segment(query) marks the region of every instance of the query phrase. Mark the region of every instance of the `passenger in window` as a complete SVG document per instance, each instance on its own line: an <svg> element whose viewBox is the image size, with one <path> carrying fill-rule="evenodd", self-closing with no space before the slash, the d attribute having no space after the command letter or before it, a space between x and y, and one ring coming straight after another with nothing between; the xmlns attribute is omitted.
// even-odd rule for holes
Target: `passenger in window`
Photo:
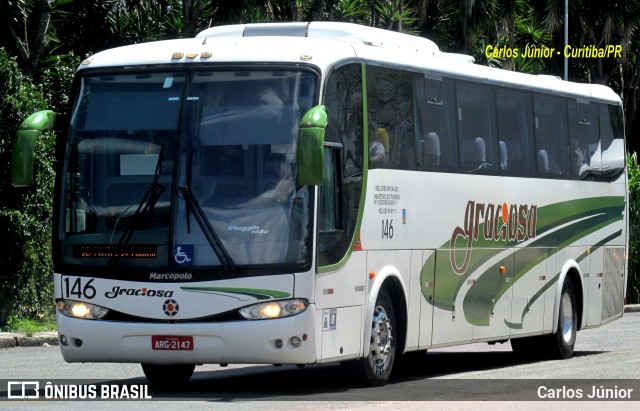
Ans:
<svg viewBox="0 0 640 411"><path fill-rule="evenodd" d="M387 131L383 128L379 128L371 139L369 146L369 156L370 168L381 168L385 166L386 161L386 157L389 147L389 139Z"/></svg>
<svg viewBox="0 0 640 411"><path fill-rule="evenodd" d="M415 145L412 114L409 103L403 105L401 118L404 119L396 126L396 133L392 150L391 166L392 168L409 170L415 169L415 165L417 162L415 155Z"/></svg>
<svg viewBox="0 0 640 411"><path fill-rule="evenodd" d="M362 126L362 97L361 93L355 93L351 95L350 101L350 105L347 116L345 122L345 128L347 135L354 138L356 136L361 134Z"/></svg>
<svg viewBox="0 0 640 411"><path fill-rule="evenodd" d="M587 163L588 157L586 148L581 146L579 141L575 138L571 138L571 147L570 151L571 155L571 171L572 175L580 177L586 172L588 168Z"/></svg>
<svg viewBox="0 0 640 411"><path fill-rule="evenodd" d="M292 193L294 186L292 175L292 171L291 164L284 162L280 164L280 166L278 174L280 179L275 188L271 191L270 195L274 198L276 202L280 203L284 203L289 197ZM266 194L270 192L264 193Z"/></svg>
<svg viewBox="0 0 640 411"><path fill-rule="evenodd" d="M160 168L160 173L165 174L173 173L173 154L172 150L173 144L166 144L166 137L162 137L158 132L152 132L145 145L144 152L145 155L158 155L158 159Z"/></svg>
<svg viewBox="0 0 640 411"><path fill-rule="evenodd" d="M147 142L145 147L144 154L156 154L160 153L160 145L155 143L152 137Z"/></svg>
<svg viewBox="0 0 640 411"><path fill-rule="evenodd" d="M270 189L256 197L245 203L245 206L266 206L272 203L283 204L287 203L293 193L295 187L291 164L284 162L280 164L278 174L280 179L274 188Z"/></svg>
<svg viewBox="0 0 640 411"><path fill-rule="evenodd" d="M345 120L345 131L341 141L344 147L344 177L349 177L358 174L362 172L362 159L360 151L358 142L362 140L363 131L362 122L362 94L356 92L351 95L350 101L350 105L347 116Z"/></svg>

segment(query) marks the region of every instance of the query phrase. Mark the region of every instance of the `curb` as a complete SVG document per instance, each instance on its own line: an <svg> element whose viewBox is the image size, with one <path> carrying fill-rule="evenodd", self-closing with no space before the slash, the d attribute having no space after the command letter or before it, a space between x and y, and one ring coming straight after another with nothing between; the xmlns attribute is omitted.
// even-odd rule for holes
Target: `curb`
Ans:
<svg viewBox="0 0 640 411"><path fill-rule="evenodd" d="M633 304L631 305L625 305L624 310L625 313L634 312L640 312L640 304Z"/></svg>
<svg viewBox="0 0 640 411"><path fill-rule="evenodd" d="M59 345L58 336L57 331L49 331L47 332L41 332L35 333L30 337L23 333L0 333L0 348L27 347L36 347L41 346L46 347L48 346Z"/></svg>
<svg viewBox="0 0 640 411"><path fill-rule="evenodd" d="M41 346L45 347L52 346L59 346L58 334L57 331L48 331L46 332L39 332L30 337L23 333L0 332L0 349L18 347L36 347ZM632 305L625 305L624 310L625 313L636 312L640 312L640 304L634 304Z"/></svg>

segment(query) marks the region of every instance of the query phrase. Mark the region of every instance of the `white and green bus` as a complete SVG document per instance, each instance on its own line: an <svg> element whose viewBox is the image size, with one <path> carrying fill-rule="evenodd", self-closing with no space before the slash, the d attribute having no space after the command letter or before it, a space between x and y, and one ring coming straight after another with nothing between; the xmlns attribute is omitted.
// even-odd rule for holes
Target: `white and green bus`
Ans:
<svg viewBox="0 0 640 411"><path fill-rule="evenodd" d="M628 212L622 106L619 97L605 86L565 82L553 77L528 75L476 65L470 57L445 53L427 39L344 23L315 22L223 26L206 29L195 38L139 44L100 52L83 62L77 73L73 101L60 143L53 227L54 280L61 353L66 361L140 363L149 380L158 384L189 380L197 363L310 364L344 362L375 386L386 383L396 359L433 348L478 342L510 342L515 352L568 359L573 353L577 332L622 317L627 275ZM53 113L44 111L25 121L15 142L13 171L15 185L31 185L31 147L40 132L52 126Z"/></svg>

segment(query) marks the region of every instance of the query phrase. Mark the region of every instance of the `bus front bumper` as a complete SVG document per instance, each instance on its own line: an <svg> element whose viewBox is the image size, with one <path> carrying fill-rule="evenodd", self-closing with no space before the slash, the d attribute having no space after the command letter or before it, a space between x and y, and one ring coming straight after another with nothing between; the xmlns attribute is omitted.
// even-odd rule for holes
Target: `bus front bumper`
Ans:
<svg viewBox="0 0 640 411"><path fill-rule="evenodd" d="M317 355L315 342L314 305L312 304L301 314L291 317L278 319L213 323L172 323L114 322L71 318L58 313L57 318L62 356L66 362L105 362L171 364L203 364L208 363L231 364L307 364L316 362ZM178 349L154 346L152 342L167 337L185 337L193 344L184 344Z"/></svg>

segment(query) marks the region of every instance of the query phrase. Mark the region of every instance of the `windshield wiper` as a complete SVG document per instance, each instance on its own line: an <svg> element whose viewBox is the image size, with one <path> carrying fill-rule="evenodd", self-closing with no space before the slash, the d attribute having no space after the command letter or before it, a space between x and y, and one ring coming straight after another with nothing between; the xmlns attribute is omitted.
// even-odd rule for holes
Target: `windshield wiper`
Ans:
<svg viewBox="0 0 640 411"><path fill-rule="evenodd" d="M128 244L131 238L141 224L144 218L150 215L164 191L165 187L159 183L159 179L161 172L161 168L165 146L162 143L158 158L153 181L148 188L133 215L132 215L126 228L122 234L117 244L115 255L110 258L108 265L116 265L120 257L122 247ZM117 222L113 229L117 229Z"/></svg>
<svg viewBox="0 0 640 411"><path fill-rule="evenodd" d="M187 167L186 185L178 189L180 193L186 202L186 211L187 225L188 233L190 230L190 215L193 215L204 234L206 238L219 260L225 272L235 273L237 270L235 262L228 252L222 241L211 224L202 208L193 194L190 188L191 184L191 173L193 150L190 151Z"/></svg>

